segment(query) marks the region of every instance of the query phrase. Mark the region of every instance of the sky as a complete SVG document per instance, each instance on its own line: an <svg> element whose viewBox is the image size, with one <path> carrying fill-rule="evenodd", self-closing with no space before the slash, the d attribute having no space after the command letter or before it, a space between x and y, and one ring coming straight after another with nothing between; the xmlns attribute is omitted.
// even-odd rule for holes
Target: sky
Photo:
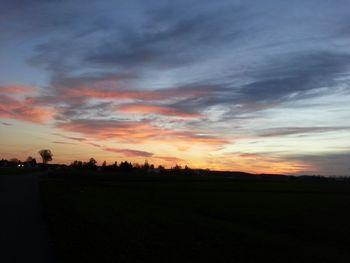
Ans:
<svg viewBox="0 0 350 263"><path fill-rule="evenodd" d="M30 155L39 159L38 150L51 149L55 163L70 163L74 160L86 161L92 156L100 163L128 160L134 163L148 162L169 167L179 164L192 167L261 173L310 174L350 176L350 4L349 0L242 1L212 1L206 0L150 1L32 0L1 0L0 5L0 158L18 158L24 160Z"/></svg>

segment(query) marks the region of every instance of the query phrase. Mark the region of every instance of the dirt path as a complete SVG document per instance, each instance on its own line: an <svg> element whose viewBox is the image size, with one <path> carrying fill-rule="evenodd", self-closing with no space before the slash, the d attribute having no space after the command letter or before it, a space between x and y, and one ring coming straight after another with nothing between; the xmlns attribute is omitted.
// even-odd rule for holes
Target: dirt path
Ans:
<svg viewBox="0 0 350 263"><path fill-rule="evenodd" d="M35 174L0 176L0 262L4 263L31 262L41 263L42 262L53 262L53 257L51 252L47 226L45 221L42 216L42 210L40 202L38 187L38 181L39 175Z"/></svg>

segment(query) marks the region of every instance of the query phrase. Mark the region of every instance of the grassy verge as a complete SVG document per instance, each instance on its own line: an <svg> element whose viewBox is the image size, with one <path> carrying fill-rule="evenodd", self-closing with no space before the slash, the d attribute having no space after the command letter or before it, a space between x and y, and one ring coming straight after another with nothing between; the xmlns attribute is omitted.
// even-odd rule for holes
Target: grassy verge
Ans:
<svg viewBox="0 0 350 263"><path fill-rule="evenodd" d="M61 262L143 262L148 261L163 262L259 262L267 260L274 262L350 262L350 251L348 247L350 240L350 185L337 183L271 182L238 182L213 179L183 180L183 178L139 177L127 177L111 178L100 176L75 177L71 176L58 176L41 181L41 189L46 206L52 235L55 240L57 254Z"/></svg>

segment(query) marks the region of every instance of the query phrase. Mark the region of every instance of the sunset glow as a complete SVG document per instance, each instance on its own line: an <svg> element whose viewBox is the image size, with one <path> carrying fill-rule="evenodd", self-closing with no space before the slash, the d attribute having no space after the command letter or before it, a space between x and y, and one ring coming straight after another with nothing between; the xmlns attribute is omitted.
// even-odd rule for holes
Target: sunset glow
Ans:
<svg viewBox="0 0 350 263"><path fill-rule="evenodd" d="M218 1L119 1L105 1L99 5L92 1L36 1L18 6L6 0L0 4L0 143L0 158L25 160L29 155L39 159L39 149L50 149L54 154L53 163L70 163L75 160L85 161L94 156L100 165L104 161L111 163L127 160L137 164L147 162L170 167L177 164L197 168L265 173L340 175L350 175L350 40L349 29L350 6L348 1L340 1L336 6L330 2L304 1Z"/></svg>

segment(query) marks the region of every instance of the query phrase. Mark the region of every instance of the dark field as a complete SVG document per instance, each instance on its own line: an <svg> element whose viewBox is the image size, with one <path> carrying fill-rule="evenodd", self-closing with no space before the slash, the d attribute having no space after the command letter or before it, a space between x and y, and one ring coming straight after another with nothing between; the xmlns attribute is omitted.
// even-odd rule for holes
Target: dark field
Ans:
<svg viewBox="0 0 350 263"><path fill-rule="evenodd" d="M41 168L28 168L24 167L22 168L13 167L9 168L0 168L0 176L3 175L8 175L25 174L29 174L39 172L43 171L42 170Z"/></svg>
<svg viewBox="0 0 350 263"><path fill-rule="evenodd" d="M233 181L212 177L169 177L113 176L103 175L70 176L66 174L42 179L41 188L53 237L56 247L56 255L61 262L245 262L350 262L350 184L337 182L280 182L258 181Z"/></svg>

